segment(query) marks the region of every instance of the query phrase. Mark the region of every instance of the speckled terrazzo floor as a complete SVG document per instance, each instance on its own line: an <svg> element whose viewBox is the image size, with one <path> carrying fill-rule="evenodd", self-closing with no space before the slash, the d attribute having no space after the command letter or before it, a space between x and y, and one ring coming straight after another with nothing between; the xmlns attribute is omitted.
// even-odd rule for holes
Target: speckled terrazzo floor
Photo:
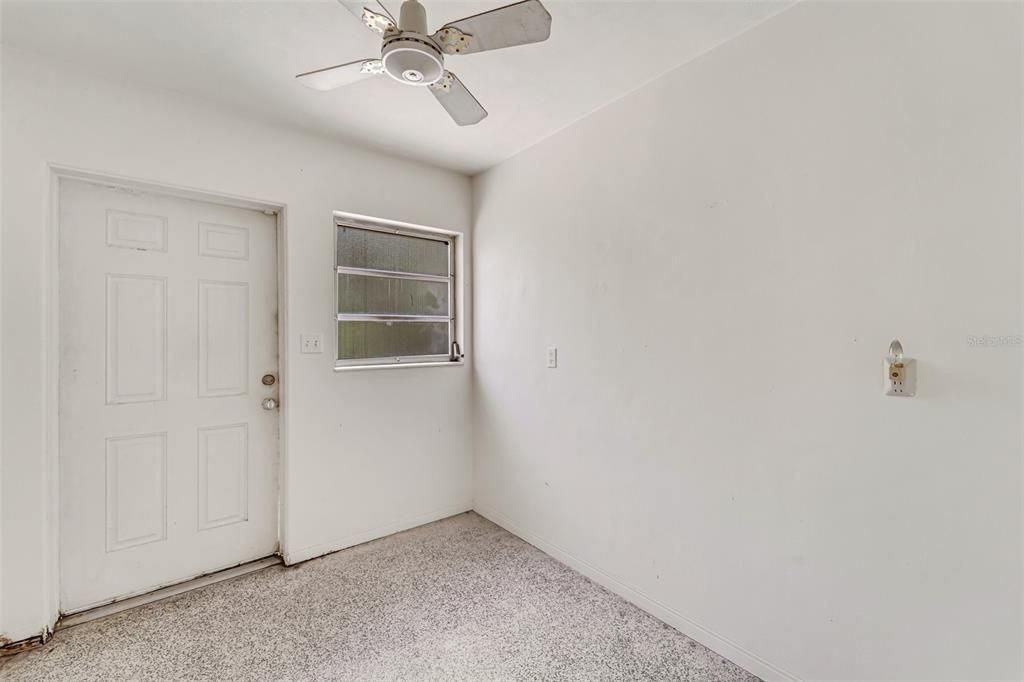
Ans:
<svg viewBox="0 0 1024 682"><path fill-rule="evenodd" d="M7 682L34 680L464 680L650 680L725 681L758 679L476 514L466 513L288 568L278 566L59 632L48 644L36 650L0 660L0 678Z"/></svg>

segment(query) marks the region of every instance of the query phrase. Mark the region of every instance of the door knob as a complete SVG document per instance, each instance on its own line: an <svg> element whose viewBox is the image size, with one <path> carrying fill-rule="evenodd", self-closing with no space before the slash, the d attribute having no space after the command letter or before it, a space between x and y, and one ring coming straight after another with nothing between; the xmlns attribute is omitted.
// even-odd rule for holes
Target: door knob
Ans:
<svg viewBox="0 0 1024 682"><path fill-rule="evenodd" d="M262 405L263 409L268 410L273 410L279 407L280 403L273 398L269 397L262 400Z"/></svg>

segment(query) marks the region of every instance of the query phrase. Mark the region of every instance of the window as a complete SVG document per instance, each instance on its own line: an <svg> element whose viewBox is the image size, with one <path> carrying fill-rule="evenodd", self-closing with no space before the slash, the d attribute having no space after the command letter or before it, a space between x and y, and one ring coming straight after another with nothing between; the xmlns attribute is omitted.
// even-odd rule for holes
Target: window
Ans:
<svg viewBox="0 0 1024 682"><path fill-rule="evenodd" d="M454 237L448 235L372 226L355 226L339 220L336 225L337 331L337 367L457 361L461 356L455 334L454 277Z"/></svg>

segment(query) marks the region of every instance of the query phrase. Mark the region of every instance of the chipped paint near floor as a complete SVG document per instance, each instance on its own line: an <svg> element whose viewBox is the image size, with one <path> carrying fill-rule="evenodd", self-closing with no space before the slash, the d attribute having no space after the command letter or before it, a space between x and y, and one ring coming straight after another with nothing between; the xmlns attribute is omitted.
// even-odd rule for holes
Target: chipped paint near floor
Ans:
<svg viewBox="0 0 1024 682"><path fill-rule="evenodd" d="M274 567L64 630L41 648L0 662L0 676L6 681L53 680L315 680L684 680L692 682L753 681L757 678L483 518L469 512L288 568Z"/></svg>

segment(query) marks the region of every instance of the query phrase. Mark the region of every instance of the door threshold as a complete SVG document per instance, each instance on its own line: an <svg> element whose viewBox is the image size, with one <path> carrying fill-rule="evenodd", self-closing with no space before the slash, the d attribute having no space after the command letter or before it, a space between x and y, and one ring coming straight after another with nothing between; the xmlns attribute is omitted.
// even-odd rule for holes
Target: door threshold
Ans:
<svg viewBox="0 0 1024 682"><path fill-rule="evenodd" d="M119 613L137 607L165 599L190 591L252 573L274 565L278 565L283 563L279 556L270 556L164 587L156 590L60 617L55 627L55 631Z"/></svg>

